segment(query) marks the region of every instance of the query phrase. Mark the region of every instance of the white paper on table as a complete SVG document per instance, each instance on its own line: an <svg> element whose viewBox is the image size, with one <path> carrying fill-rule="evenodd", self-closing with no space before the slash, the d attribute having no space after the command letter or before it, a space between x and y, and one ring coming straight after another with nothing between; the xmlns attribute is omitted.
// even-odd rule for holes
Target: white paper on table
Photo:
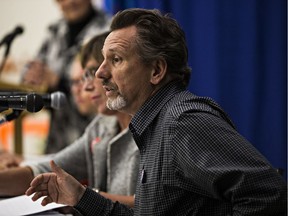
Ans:
<svg viewBox="0 0 288 216"><path fill-rule="evenodd" d="M43 199L44 198L41 198L35 202L31 200L32 195L30 196L23 195L21 196L17 196L17 197L1 199L0 202L0 215L3 216L21 216L38 213L49 210L65 206L61 204L51 203L45 206L42 206L41 203Z"/></svg>

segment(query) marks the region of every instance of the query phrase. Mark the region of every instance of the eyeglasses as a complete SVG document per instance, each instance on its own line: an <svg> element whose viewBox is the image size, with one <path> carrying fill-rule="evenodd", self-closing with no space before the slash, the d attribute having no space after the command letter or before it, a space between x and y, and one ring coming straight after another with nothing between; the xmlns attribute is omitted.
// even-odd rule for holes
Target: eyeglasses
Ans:
<svg viewBox="0 0 288 216"><path fill-rule="evenodd" d="M88 81L93 81L95 77L95 74L99 67L93 67L95 68L90 68L84 71L84 73L82 77L82 80L83 82Z"/></svg>
<svg viewBox="0 0 288 216"><path fill-rule="evenodd" d="M70 79L69 82L70 86L73 87L77 87L77 88L81 85L82 85L83 82L82 79Z"/></svg>

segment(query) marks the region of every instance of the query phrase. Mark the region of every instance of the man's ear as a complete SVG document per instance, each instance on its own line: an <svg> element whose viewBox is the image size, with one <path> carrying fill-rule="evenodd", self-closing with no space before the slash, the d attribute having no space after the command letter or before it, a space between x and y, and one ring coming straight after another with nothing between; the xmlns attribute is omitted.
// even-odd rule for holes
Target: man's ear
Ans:
<svg viewBox="0 0 288 216"><path fill-rule="evenodd" d="M156 60L153 65L151 75L150 81L153 85L157 85L158 84L164 79L167 72L167 65L166 61L162 58L159 58L161 59Z"/></svg>

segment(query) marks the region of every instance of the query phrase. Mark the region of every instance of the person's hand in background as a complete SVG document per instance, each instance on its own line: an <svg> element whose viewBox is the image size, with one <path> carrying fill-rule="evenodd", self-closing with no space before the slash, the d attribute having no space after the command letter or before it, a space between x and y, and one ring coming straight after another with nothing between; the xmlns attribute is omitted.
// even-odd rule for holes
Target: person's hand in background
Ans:
<svg viewBox="0 0 288 216"><path fill-rule="evenodd" d="M8 152L4 151L0 151L0 170L2 170L10 168L19 166L19 165L23 160L22 156L14 154L12 154Z"/></svg>
<svg viewBox="0 0 288 216"><path fill-rule="evenodd" d="M23 73L22 78L23 84L34 86L43 86L54 89L53 88L58 85L59 80L59 76L48 68L48 66L44 63L38 60L33 60L35 61L30 61L26 66L25 70Z"/></svg>

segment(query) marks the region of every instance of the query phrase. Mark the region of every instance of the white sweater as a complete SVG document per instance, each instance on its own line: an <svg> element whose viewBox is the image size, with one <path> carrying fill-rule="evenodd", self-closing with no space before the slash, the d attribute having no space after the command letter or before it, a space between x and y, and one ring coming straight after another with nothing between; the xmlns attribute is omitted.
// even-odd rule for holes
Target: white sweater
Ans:
<svg viewBox="0 0 288 216"><path fill-rule="evenodd" d="M139 151L128 128L118 134L118 126L116 117L110 116L97 115L87 127L83 135L73 143L53 156L52 158L60 167L80 181L86 183L91 187L110 193L124 195L131 195L135 194L139 165ZM35 176L42 173L51 171L49 164L49 161L30 166L31 167Z"/></svg>

